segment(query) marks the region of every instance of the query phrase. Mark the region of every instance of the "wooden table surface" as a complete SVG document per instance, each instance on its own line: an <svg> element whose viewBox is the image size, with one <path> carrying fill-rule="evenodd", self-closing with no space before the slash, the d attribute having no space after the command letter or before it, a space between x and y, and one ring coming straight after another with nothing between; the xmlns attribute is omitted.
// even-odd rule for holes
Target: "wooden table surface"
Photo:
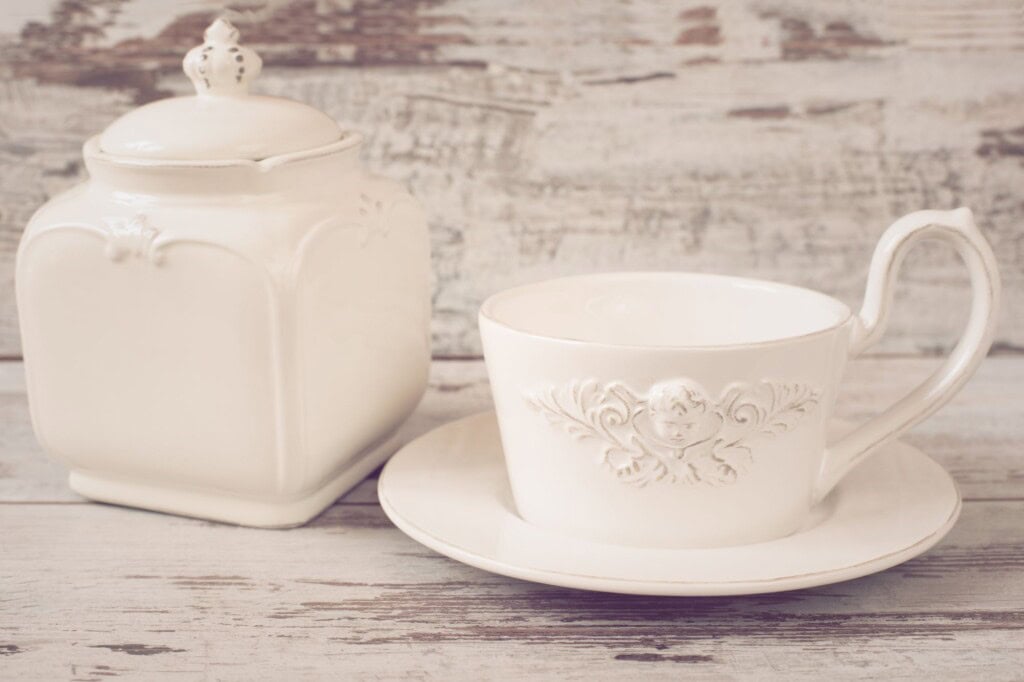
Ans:
<svg viewBox="0 0 1024 682"><path fill-rule="evenodd" d="M818 678L824 669L833 678L1021 679L1024 674L1024 460L1020 452L1024 427L1024 357L991 357L957 400L906 437L952 471L966 500L962 516L952 533L929 554L877 575L816 589L752 597L716 598L655 598L589 593L528 583L478 571L423 548L394 529L375 501L375 479L365 482L304 528L282 531L254 530L85 502L67 489L64 469L42 456L31 432L20 363L0 363L0 680L93 680L161 674L176 679L431 678L456 679L504 678L621 679L627 676L729 678L747 677ZM436 361L429 393L408 426L410 436L451 419L489 407L490 399L481 362ZM839 413L862 418L893 399L937 364L935 359L879 358L853 362Z"/></svg>

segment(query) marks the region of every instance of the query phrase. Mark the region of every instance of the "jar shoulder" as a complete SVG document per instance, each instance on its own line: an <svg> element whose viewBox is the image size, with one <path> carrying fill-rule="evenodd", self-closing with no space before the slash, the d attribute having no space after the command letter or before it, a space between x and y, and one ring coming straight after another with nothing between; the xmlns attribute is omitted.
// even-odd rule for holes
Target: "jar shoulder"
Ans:
<svg viewBox="0 0 1024 682"><path fill-rule="evenodd" d="M238 249L276 252L297 249L316 232L332 229L372 232L400 230L426 233L426 219L421 205L402 184L388 178L369 174L345 178L334 186L313 191L269 194L210 196L181 195L175 196L132 195L90 182L83 183L51 199L32 216L23 234L21 248L44 232L67 228L77 228L102 235L120 232L132 225L144 224L167 240L208 242Z"/></svg>

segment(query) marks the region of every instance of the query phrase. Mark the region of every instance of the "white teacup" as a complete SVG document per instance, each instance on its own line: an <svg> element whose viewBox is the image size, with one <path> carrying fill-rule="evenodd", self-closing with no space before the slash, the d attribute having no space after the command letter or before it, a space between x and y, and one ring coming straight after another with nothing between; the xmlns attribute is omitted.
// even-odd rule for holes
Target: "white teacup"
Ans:
<svg viewBox="0 0 1024 682"><path fill-rule="evenodd" d="M950 211L920 211L901 218L888 229L874 252L863 309L857 316L843 303L824 294L793 286L742 278L680 273L612 273L556 279L502 291L483 303L479 322L513 497L520 516L529 523L597 541L652 547L708 547L752 543L782 537L798 529L818 503L855 464L941 407L973 373L992 343L1000 288L995 258L967 208ZM970 271L974 293L969 322L955 350L935 374L884 413L832 443L825 432L847 359L870 347L885 329L895 276L903 256L918 240L935 237L953 244Z"/></svg>

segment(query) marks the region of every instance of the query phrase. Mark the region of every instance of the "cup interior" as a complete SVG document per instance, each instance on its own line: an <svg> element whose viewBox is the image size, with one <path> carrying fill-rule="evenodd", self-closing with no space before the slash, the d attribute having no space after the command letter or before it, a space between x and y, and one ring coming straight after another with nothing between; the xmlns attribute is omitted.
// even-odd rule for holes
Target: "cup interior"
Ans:
<svg viewBox="0 0 1024 682"><path fill-rule="evenodd" d="M480 315L501 325L526 334L576 342L651 347L706 347L771 342L822 332L843 324L852 314L845 304L825 294L790 285L744 278L693 273L628 272L577 276L549 280L509 289L490 297L483 305Z"/></svg>

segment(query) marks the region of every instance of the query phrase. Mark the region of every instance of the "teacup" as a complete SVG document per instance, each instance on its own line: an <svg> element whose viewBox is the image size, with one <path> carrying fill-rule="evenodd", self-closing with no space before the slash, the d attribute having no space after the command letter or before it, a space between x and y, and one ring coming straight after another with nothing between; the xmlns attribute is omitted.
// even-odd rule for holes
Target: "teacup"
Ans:
<svg viewBox="0 0 1024 682"><path fill-rule="evenodd" d="M995 258L967 208L950 211L919 211L897 220L883 236L872 259L864 305L857 316L841 301L815 291L779 283L706 274L629 272L566 277L509 289L490 297L481 307L479 322L512 493L519 515L528 523L594 541L650 547L712 547L768 541L793 533L809 518L811 511L855 465L945 404L972 374L992 344L1000 288ZM896 272L909 247L925 237L951 242L968 266L974 293L970 317L962 338L941 368L891 408L837 440L828 442L827 428L847 359L869 348L885 329Z"/></svg>

